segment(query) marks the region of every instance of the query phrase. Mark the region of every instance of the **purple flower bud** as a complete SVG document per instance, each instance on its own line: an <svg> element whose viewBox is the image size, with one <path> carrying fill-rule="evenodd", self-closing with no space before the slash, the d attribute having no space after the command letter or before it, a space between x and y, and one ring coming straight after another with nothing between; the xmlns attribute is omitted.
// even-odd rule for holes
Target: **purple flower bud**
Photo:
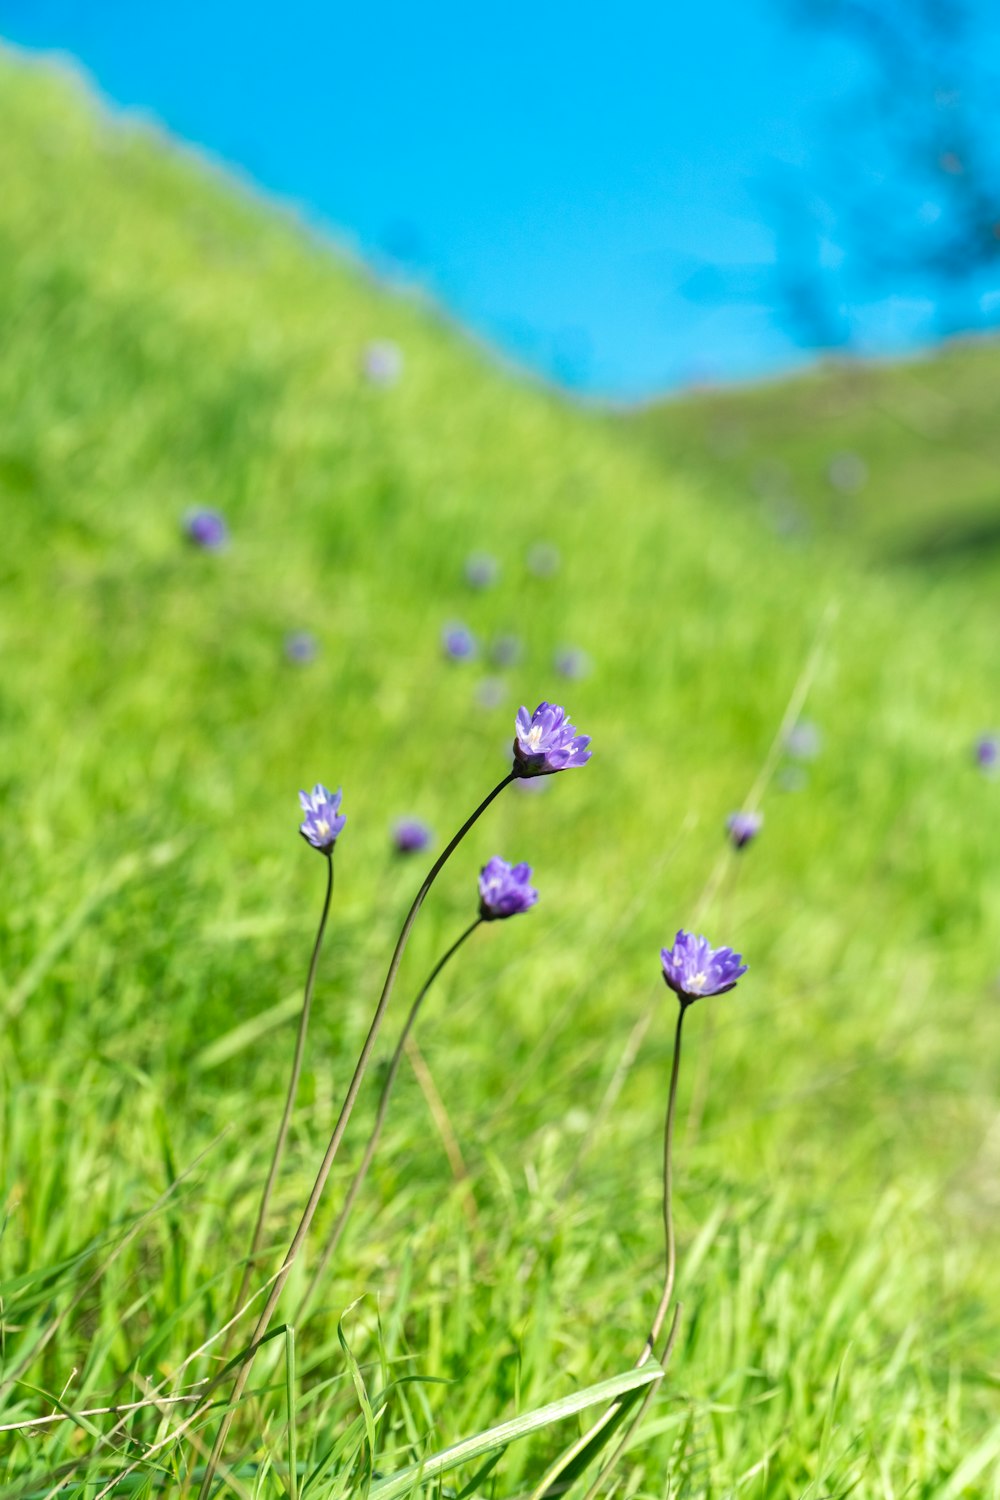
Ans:
<svg viewBox="0 0 1000 1500"><path fill-rule="evenodd" d="M584 765L590 758L590 737L577 735L563 708L542 701L531 716L523 705L517 715L513 748L515 777L529 777L550 774Z"/></svg>
<svg viewBox="0 0 1000 1500"><path fill-rule="evenodd" d="M530 866L523 863L512 866L498 856L494 856L482 869L479 878L480 916L487 921L510 917L528 910L538 901L538 893L530 884L532 873Z"/></svg>
<svg viewBox="0 0 1000 1500"><path fill-rule="evenodd" d="M665 982L678 996L683 1007L701 997L721 994L733 989L748 967L742 960L742 956L728 947L713 949L705 938L680 930L671 949L661 949L661 960Z"/></svg>
<svg viewBox="0 0 1000 1500"><path fill-rule="evenodd" d="M730 814L726 821L726 828L734 848L741 849L750 843L758 834L763 824L763 814L752 812L741 811Z"/></svg>
<svg viewBox="0 0 1000 1500"><path fill-rule="evenodd" d="M1000 760L1000 739L994 734L984 734L978 740L975 747L975 757L977 766L985 772L992 773L996 771Z"/></svg>
<svg viewBox="0 0 1000 1500"><path fill-rule="evenodd" d="M205 550L220 550L225 547L229 539L229 532L225 521L219 512L208 509L197 509L188 512L184 521L184 530L187 537L195 546Z"/></svg>
<svg viewBox="0 0 1000 1500"><path fill-rule="evenodd" d="M408 854L420 852L429 846L432 838L431 832L427 825L418 819L411 817L405 817L396 821L392 830L393 843L397 851L402 854Z"/></svg>
<svg viewBox="0 0 1000 1500"><path fill-rule="evenodd" d="M362 358L362 371L365 377L371 384L383 387L390 387L399 380L403 369L403 358L401 350L395 343L385 340L371 342L364 351Z"/></svg>
<svg viewBox="0 0 1000 1500"><path fill-rule="evenodd" d="M303 791L299 793L300 802L305 818L299 830L303 838L320 852L329 855L346 822L346 816L339 813L343 792L339 789L333 794L321 784L317 783L311 795Z"/></svg>
<svg viewBox="0 0 1000 1500"><path fill-rule="evenodd" d="M477 653L477 646L475 638L467 627L461 624L454 623L445 627L442 633L442 646L446 656L453 661L465 661L473 659Z"/></svg>
<svg viewBox="0 0 1000 1500"><path fill-rule="evenodd" d="M286 658L291 662L301 665L305 665L314 661L317 655L318 647L315 637L311 633L304 631L291 632L286 636L284 646Z"/></svg>
<svg viewBox="0 0 1000 1500"><path fill-rule="evenodd" d="M821 735L816 725L808 721L799 721L789 732L785 741L786 752L794 758L801 760L813 760L818 754L821 747Z"/></svg>
<svg viewBox="0 0 1000 1500"><path fill-rule="evenodd" d="M480 590L489 588L497 582L500 572L500 568L496 559L486 553L473 553L467 559L464 566L464 576L470 587Z"/></svg>
<svg viewBox="0 0 1000 1500"><path fill-rule="evenodd" d="M554 666L557 673L567 679L578 680L589 675L591 668L591 662L587 653L580 648L568 647L562 647L555 653Z"/></svg>

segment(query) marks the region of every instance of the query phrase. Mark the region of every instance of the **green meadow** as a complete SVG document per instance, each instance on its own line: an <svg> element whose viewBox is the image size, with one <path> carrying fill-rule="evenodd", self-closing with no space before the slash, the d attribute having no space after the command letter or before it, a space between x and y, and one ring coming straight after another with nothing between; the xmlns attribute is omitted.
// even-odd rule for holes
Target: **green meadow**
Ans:
<svg viewBox="0 0 1000 1500"><path fill-rule="evenodd" d="M343 786L346 816L301 1088L254 1287L279 1267L324 1149L407 909L431 856L396 856L389 827L405 813L427 820L438 851L507 768L517 706L560 701L594 744L589 766L502 793L446 866L415 927L384 1034L310 1240L278 1310L282 1333L260 1352L227 1445L223 1494L320 1499L367 1494L416 1465L392 1494L525 1497L601 1408L550 1421L439 1476L421 1460L631 1369L662 1283L661 1145L676 1007L660 976L659 950L684 926L741 950L751 969L733 993L694 1005L686 1020L674 1173L681 1317L670 1366L600 1492L625 1497L934 1500L1000 1496L1000 988L999 782L975 768L975 738L998 724L996 564L953 538L996 528L996 350L984 344L909 367L829 372L772 388L690 398L626 418L587 410L507 369L420 300L389 291L318 233L133 120L106 117L77 81L0 56L0 1204L0 1492L5 1497L194 1494L221 1410L190 1399L251 1336L249 1318L224 1340L280 1116L326 869L298 835L300 787ZM541 900L531 913L480 930L431 992L417 1030L423 1072L404 1064L376 1162L320 1296L298 1306L368 1135L384 1063L423 976L475 914L478 869L493 853L532 864ZM230 546L201 552L184 539L184 514L202 505L226 516ZM397 343L405 369L391 388L365 380L360 362L371 340ZM726 845L724 818L752 801L764 812L763 833L739 855ZM799 714L822 735L815 760L793 763L781 740ZM461 620L482 643L476 662L447 661L440 633ZM866 480L846 497L829 484L830 459L861 454ZM497 584L474 592L462 569L477 550L498 559ZM589 675L560 678L553 655L567 645L588 653ZM283 643L297 629L316 636L316 661L292 664ZM489 665L490 642L507 633L524 643L515 666ZM528 558L540 545L558 549L559 569L539 577Z"/></svg>

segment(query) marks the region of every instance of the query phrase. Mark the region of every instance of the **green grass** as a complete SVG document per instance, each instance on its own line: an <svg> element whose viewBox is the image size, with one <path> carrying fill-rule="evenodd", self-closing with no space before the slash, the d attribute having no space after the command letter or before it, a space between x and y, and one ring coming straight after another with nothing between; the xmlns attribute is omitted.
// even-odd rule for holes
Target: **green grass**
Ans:
<svg viewBox="0 0 1000 1500"><path fill-rule="evenodd" d="M493 851L532 862L543 898L530 916L480 932L430 996L418 1036L470 1172L458 1183L414 1076L402 1074L379 1157L324 1295L296 1334L294 1423L302 1496L357 1493L364 1469L367 1404L378 1476L628 1369L643 1340L661 1278L659 1146L674 1019L657 952L695 914L721 853L723 817L748 796L817 635L822 645L805 713L823 728L824 750L799 791L764 790L765 832L740 860L730 856L699 923L746 953L752 969L735 993L689 1016L676 1167L682 1327L670 1372L616 1474L628 1497L1000 1496L1000 1316L996 1307L1000 888L996 884L997 785L971 768L970 742L997 715L995 609L948 566L878 569L822 537L780 537L733 491L610 424L505 373L425 308L389 295L291 220L139 130L108 120L66 79L0 60L0 777L0 928L3 1424L140 1399L216 1372L214 1350L180 1367L228 1318L281 1108L299 996L322 894L322 862L296 837L298 787L343 783L348 820L298 1110L268 1236L275 1267L305 1199L421 867L390 858L389 821L414 810L445 839L503 771L517 703L559 698L594 740L593 763L531 795L507 791L444 872L413 935L385 1047L425 971L471 916L476 870ZM198 1448L162 1440L177 1417L147 1408L119 1430L106 1414L0 1435L3 1495L48 1494L69 1463L71 1492L92 1497L135 1462L115 1494L181 1493ZM227 1454L244 1494L286 1494L286 1360L281 1338L260 1357ZM525 639L501 709L476 703L484 668L444 664L438 635L449 618ZM513 1444L475 1493L526 1494L587 1414ZM193 554L179 524L192 504L219 506L234 534L224 555ZM360 350L376 336L402 345L406 376L390 391L359 378ZM375 1107L372 1079L334 1173L321 1227L331 1224ZM654 1017L617 1101L572 1171L638 1017ZM504 572L495 590L469 594L461 565L473 548L495 553ZM585 648L595 668L581 683L554 678L551 653L564 642ZM284 632L313 629L322 653L306 670L283 661ZM536 579L523 560L539 540L559 546L558 576ZM820 473L827 440L807 428L795 441ZM308 1260L293 1273L286 1316L306 1284ZM897 463L912 463L913 436L898 428Z"/></svg>

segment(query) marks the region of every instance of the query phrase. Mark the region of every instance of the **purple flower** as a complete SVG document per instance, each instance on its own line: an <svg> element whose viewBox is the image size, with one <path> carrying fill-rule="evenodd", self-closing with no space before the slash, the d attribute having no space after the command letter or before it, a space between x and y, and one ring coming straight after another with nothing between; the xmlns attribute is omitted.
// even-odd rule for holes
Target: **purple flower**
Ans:
<svg viewBox="0 0 1000 1500"><path fill-rule="evenodd" d="M487 921L509 917L529 910L538 901L538 893L530 884L532 873L530 866L523 863L512 866L498 856L494 856L482 869L479 877L480 917Z"/></svg>
<svg viewBox="0 0 1000 1500"><path fill-rule="evenodd" d="M748 967L742 960L742 956L728 947L713 949L705 938L682 930L677 933L673 948L660 950L665 983L680 999L682 1006L702 997L721 994L733 989Z"/></svg>
<svg viewBox="0 0 1000 1500"><path fill-rule="evenodd" d="M500 570L497 560L488 554L482 553L473 553L467 559L464 566L464 576L470 587L477 589L486 589L495 584L499 576Z"/></svg>
<svg viewBox="0 0 1000 1500"><path fill-rule="evenodd" d="M553 544L546 542L538 542L529 548L527 556L527 566L534 575L541 578L551 577L558 571L560 563L560 555L557 548Z"/></svg>
<svg viewBox="0 0 1000 1500"><path fill-rule="evenodd" d="M978 740L975 747L975 757L978 767L985 772L994 772L1000 762L1000 738L993 734L984 734Z"/></svg>
<svg viewBox="0 0 1000 1500"><path fill-rule="evenodd" d="M808 721L799 721L789 732L785 741L786 752L792 757L802 760L810 760L816 758L821 746L821 737L816 725Z"/></svg>
<svg viewBox="0 0 1000 1500"><path fill-rule="evenodd" d="M401 376L403 368L403 356L398 346L391 341L381 340L370 343L364 351L362 359L362 370L365 377L371 384L383 387L393 386Z"/></svg>
<svg viewBox="0 0 1000 1500"><path fill-rule="evenodd" d="M442 645L445 653L452 661L464 661L472 659L476 654L477 648L475 638L465 625L454 623L445 627L442 633Z"/></svg>
<svg viewBox="0 0 1000 1500"><path fill-rule="evenodd" d="M318 649L316 639L311 633L304 631L296 631L288 634L285 638L284 648L286 657L289 661L301 665L308 664L315 660Z"/></svg>
<svg viewBox="0 0 1000 1500"><path fill-rule="evenodd" d="M577 734L564 709L542 701L531 716L523 705L518 711L513 749L515 775L521 777L537 776L582 766L590 759L590 737Z"/></svg>
<svg viewBox="0 0 1000 1500"><path fill-rule="evenodd" d="M731 813L726 820L726 828L734 848L741 849L750 843L758 834L763 824L763 815L758 813L745 811Z"/></svg>
<svg viewBox="0 0 1000 1500"><path fill-rule="evenodd" d="M225 547L229 539L228 528L224 519L219 512L208 509L195 509L187 513L184 523L184 530L187 537L193 544L205 550L220 550Z"/></svg>
<svg viewBox="0 0 1000 1500"><path fill-rule="evenodd" d="M588 654L580 648L568 647L562 647L555 653L554 666L557 673L566 678L577 680L589 675L591 668L591 663Z"/></svg>
<svg viewBox="0 0 1000 1500"><path fill-rule="evenodd" d="M392 837L396 850L402 854L416 853L425 849L431 842L432 834L427 825L418 819L411 817L405 817L396 821L392 830Z"/></svg>
<svg viewBox="0 0 1000 1500"><path fill-rule="evenodd" d="M492 661L498 666L505 667L515 665L522 655L522 644L518 638L510 634L502 634L494 640L491 650Z"/></svg>
<svg viewBox="0 0 1000 1500"><path fill-rule="evenodd" d="M346 822L346 817L339 813L342 796L340 788L333 794L321 784L317 783L311 795L303 791L298 794L305 817L299 831L304 839L321 852L329 855Z"/></svg>

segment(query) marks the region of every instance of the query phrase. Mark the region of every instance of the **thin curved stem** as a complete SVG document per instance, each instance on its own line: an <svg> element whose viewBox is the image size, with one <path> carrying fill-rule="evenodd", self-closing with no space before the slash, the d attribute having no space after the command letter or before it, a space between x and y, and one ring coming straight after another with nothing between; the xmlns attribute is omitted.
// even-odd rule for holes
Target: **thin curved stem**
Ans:
<svg viewBox="0 0 1000 1500"><path fill-rule="evenodd" d="M664 1131L663 1174L663 1216L665 1236L665 1269L663 1289L647 1339L635 1364L636 1369L647 1363L653 1352L671 1303L676 1271L676 1250L672 1211L672 1150L680 1061L683 1018L688 1002L681 1000L675 1035L672 1069ZM612 1403L576 1443L553 1463L531 1493L529 1500L545 1500L550 1495L554 1484L576 1458L615 1420L622 1408L621 1399ZM671 1353L679 1315L678 1311L665 1352L665 1358ZM615 1458L621 1449L615 1449Z"/></svg>
<svg viewBox="0 0 1000 1500"><path fill-rule="evenodd" d="M389 1101L408 1039L417 1019L423 1000L438 976L452 957L485 919L478 915L434 966L413 1002L389 1064L379 1100L376 1116L365 1151L305 1294L293 1317L293 1323L299 1326L304 1319L308 1305L324 1278L341 1238L348 1219L365 1181L377 1148L387 1114Z"/></svg>
<svg viewBox="0 0 1000 1500"><path fill-rule="evenodd" d="M664 1133L663 1176L663 1212L666 1262L663 1290L647 1339L637 1365L643 1364L653 1352L668 1311L673 1293L676 1269L676 1250L672 1211L672 1149L680 1062L683 1019L688 1003L682 1000L679 1007L675 1038L672 1070Z"/></svg>
<svg viewBox="0 0 1000 1500"><path fill-rule="evenodd" d="M332 853L327 855L327 878L325 899L310 962L296 1040L292 1067L285 1104L268 1175L259 1207L257 1218L235 1305L236 1309L241 1308L245 1301L256 1256L260 1246L272 1194L279 1172L297 1093L303 1061L318 962L330 909L334 885L334 863Z"/></svg>
<svg viewBox="0 0 1000 1500"><path fill-rule="evenodd" d="M246 1356L235 1381L228 1407L222 1419L199 1492L199 1500L207 1500L236 1408L248 1381L256 1351L267 1330L283 1289L308 1233L335 1158L347 1128L390 999L401 960L413 925L429 890L444 864L479 818L514 777L513 769L496 785L465 822L434 863L414 898L397 940L380 998L325 1154L299 1224L254 1330Z"/></svg>

